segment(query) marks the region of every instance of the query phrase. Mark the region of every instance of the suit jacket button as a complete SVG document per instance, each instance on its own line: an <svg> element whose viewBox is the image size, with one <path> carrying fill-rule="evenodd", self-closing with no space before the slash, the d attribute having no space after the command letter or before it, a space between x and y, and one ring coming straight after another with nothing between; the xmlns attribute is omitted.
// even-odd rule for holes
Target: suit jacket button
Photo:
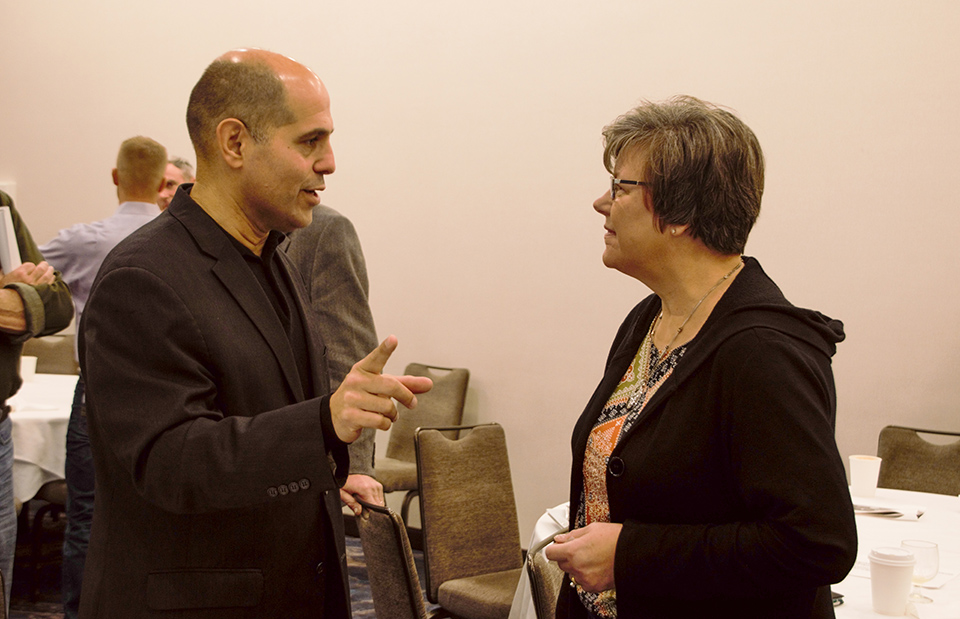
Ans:
<svg viewBox="0 0 960 619"><path fill-rule="evenodd" d="M281 484L277 489L279 493L281 496L285 496L289 493L289 489L285 484Z"/></svg>
<svg viewBox="0 0 960 619"><path fill-rule="evenodd" d="M298 482L300 489L306 490L310 487L310 483L308 479L304 478L305 479L302 479Z"/></svg>
<svg viewBox="0 0 960 619"><path fill-rule="evenodd" d="M288 485L290 492L294 493L299 492L300 488L297 482L292 482L288 484Z"/></svg>
<svg viewBox="0 0 960 619"><path fill-rule="evenodd" d="M272 498L276 498L278 495L278 491L276 487L271 487L267 489L268 496Z"/></svg>
<svg viewBox="0 0 960 619"><path fill-rule="evenodd" d="M622 475L625 469L625 465L623 460L621 458L614 456L609 459L608 464L608 470L611 476L618 477Z"/></svg>

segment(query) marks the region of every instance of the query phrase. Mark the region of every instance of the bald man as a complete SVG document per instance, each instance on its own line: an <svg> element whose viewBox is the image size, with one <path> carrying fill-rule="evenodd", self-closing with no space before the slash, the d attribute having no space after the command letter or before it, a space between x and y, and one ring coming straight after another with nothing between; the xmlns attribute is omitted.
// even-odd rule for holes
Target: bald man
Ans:
<svg viewBox="0 0 960 619"><path fill-rule="evenodd" d="M430 381L381 373L398 342L391 336L353 367L337 390L329 396L326 357L301 278L278 245L286 233L309 224L327 175L336 169L329 138L334 128L327 91L315 73L289 58L260 50L237 50L212 62L192 91L187 113L188 129L197 154L197 180L176 193L167 211L122 242L102 265L81 323L81 364L88 387L88 422L96 469L97 500L81 602L81 617L297 618L350 616L339 489L348 471L347 445L367 427L387 429L397 414L392 398L411 408Z"/></svg>
<svg viewBox="0 0 960 619"><path fill-rule="evenodd" d="M60 231L57 236L39 249L49 263L61 272L72 293L77 317L81 316L97 272L108 253L125 237L160 214L157 202L159 189L163 186L167 154L164 147L148 137L138 136L125 140L120 147L111 179L117 188L119 206L111 216L93 223L81 223ZM67 432L65 469L67 486L67 523L64 534L61 589L65 619L75 619L78 615L83 572L94 508L95 478L93 461L88 436L85 405L84 382L82 378L77 383Z"/></svg>

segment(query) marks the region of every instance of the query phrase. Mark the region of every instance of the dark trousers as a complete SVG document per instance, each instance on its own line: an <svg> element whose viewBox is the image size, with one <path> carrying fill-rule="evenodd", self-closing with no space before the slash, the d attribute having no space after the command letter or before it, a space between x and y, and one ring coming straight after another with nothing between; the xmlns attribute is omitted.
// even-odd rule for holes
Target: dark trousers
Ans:
<svg viewBox="0 0 960 619"><path fill-rule="evenodd" d="M94 465L89 441L84 396L84 384L82 376L78 381L67 431L65 474L67 485L67 498L66 509L67 521L64 536L62 571L62 593L65 619L77 619L78 613L83 573L89 540L94 508L94 490L95 482Z"/></svg>

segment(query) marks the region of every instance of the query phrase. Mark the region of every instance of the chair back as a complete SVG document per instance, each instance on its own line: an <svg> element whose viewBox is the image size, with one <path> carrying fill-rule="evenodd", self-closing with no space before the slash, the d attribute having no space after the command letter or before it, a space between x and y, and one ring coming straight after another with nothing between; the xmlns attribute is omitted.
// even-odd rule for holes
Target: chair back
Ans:
<svg viewBox="0 0 960 619"><path fill-rule="evenodd" d="M564 573L556 562L549 561L545 556L543 550L554 540L552 535L538 543L536 547L529 550L527 554L526 569L529 580L535 611L538 619L555 619L557 602L564 577Z"/></svg>
<svg viewBox="0 0 960 619"><path fill-rule="evenodd" d="M24 342L22 355L38 357L36 370L38 373L75 375L79 374L79 367L75 358L75 337L72 333L64 335L54 335L30 339Z"/></svg>
<svg viewBox="0 0 960 619"><path fill-rule="evenodd" d="M405 526L399 516L389 508L370 504L361 500L362 510L357 522L367 569L377 619L424 619L428 616Z"/></svg>
<svg viewBox="0 0 960 619"><path fill-rule="evenodd" d="M427 598L433 603L438 603L438 589L445 581L510 570L519 570L523 565L516 508L504 431L498 423L456 428L420 428L416 434L416 450L419 480L421 521L423 536ZM443 430L460 430L457 440L444 437Z"/></svg>
<svg viewBox="0 0 960 619"><path fill-rule="evenodd" d="M878 487L927 492L957 496L960 492L960 433L945 432L904 427L891 425L882 429L879 437L878 456L882 458L878 482ZM918 433L956 437L956 440L948 444L935 444L924 439Z"/></svg>
<svg viewBox="0 0 960 619"><path fill-rule="evenodd" d="M391 426L385 457L412 463L416 461L414 442L414 434L419 427L458 426L462 421L463 411L469 379L469 370L462 368L447 368L416 363L410 363L405 370L406 375L429 377L433 382L433 388L428 392L417 396L418 405L414 410L402 412L395 423Z"/></svg>

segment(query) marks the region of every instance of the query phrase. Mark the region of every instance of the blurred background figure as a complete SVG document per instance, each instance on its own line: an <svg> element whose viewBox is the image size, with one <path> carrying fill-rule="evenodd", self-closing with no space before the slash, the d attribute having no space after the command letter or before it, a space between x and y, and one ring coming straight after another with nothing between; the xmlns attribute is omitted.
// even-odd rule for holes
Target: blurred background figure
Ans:
<svg viewBox="0 0 960 619"><path fill-rule="evenodd" d="M179 185L185 183L193 183L195 180L194 168L189 162L184 159L179 157L175 157L169 161L165 168L163 184L159 192L157 202L161 210L165 210L169 205Z"/></svg>
<svg viewBox="0 0 960 619"><path fill-rule="evenodd" d="M336 390L354 363L363 358L378 345L374 320L369 305L369 285L365 261L358 235L351 221L334 209L321 204L314 208L312 222L305 228L292 232L288 252L303 276L310 295L311 306L320 318L314 323L327 347L327 359L331 390ZM383 487L374 477L375 430L368 428L348 447L350 458L349 476L340 491L341 499L358 515L361 508L354 496L373 504L384 505Z"/></svg>
<svg viewBox="0 0 960 619"><path fill-rule="evenodd" d="M23 384L18 371L23 344L29 338L53 334L68 326L73 316L73 306L69 290L58 272L44 260L31 235L16 209L10 196L0 190L0 205L9 207L22 264L11 272L0 275L0 570L3 576L5 600L8 611L16 546L17 518L13 490L13 462L12 425L9 418L10 408L6 401L16 393Z"/></svg>
<svg viewBox="0 0 960 619"><path fill-rule="evenodd" d="M117 189L119 206L112 216L96 222L79 224L60 231L56 237L41 247L41 251L62 274L73 294L78 324L95 278L104 259L117 243L159 214L158 198L164 187L167 155L165 148L150 138L138 136L124 141L121 145L112 177ZM62 593L65 618L73 619L78 616L82 579L94 508L94 467L87 429L84 381L82 375L77 384L67 432L65 475L67 483L66 524L64 535L62 571Z"/></svg>

